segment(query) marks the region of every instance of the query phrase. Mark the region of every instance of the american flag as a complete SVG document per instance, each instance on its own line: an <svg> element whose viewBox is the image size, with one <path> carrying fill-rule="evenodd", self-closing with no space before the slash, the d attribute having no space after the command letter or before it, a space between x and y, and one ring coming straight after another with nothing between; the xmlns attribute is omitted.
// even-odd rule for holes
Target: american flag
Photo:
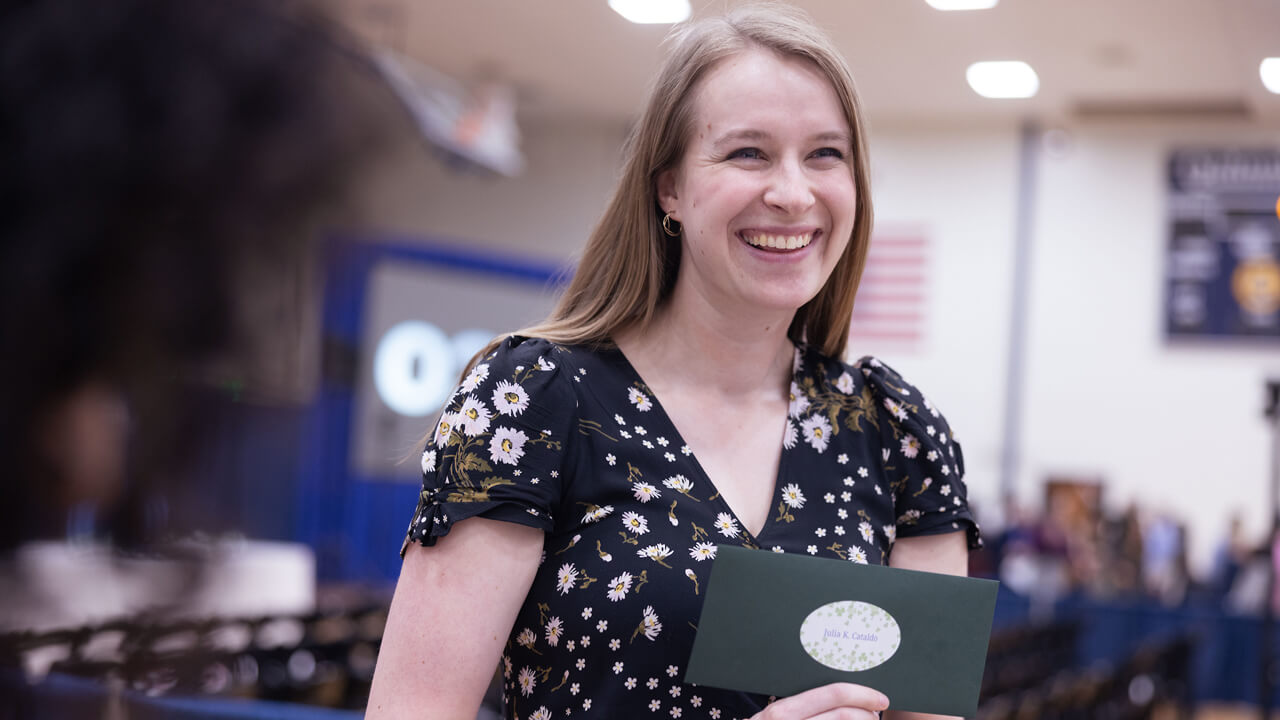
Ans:
<svg viewBox="0 0 1280 720"><path fill-rule="evenodd" d="M912 351L921 348L925 339L928 274L928 242L922 233L890 233L873 237L855 303L851 324L850 342L857 354L888 349L896 351Z"/></svg>

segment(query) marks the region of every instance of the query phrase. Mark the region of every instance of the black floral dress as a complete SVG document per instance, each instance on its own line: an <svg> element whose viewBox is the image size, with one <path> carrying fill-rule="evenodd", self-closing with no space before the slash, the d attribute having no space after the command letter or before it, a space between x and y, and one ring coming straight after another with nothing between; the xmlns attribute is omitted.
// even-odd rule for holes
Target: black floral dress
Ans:
<svg viewBox="0 0 1280 720"><path fill-rule="evenodd" d="M759 535L751 535L723 500L649 389L617 348L561 347L540 339L511 337L470 372L447 406L422 459L423 490L405 541L431 546L457 522L476 515L538 527L546 532L543 559L500 659L508 718L620 717L741 718L757 712L769 698L682 683L684 667L689 656L717 543L884 564L895 538L966 530L971 547L981 542L966 500L962 454L945 420L922 395L881 362L868 358L852 366L798 348L773 510Z"/></svg>

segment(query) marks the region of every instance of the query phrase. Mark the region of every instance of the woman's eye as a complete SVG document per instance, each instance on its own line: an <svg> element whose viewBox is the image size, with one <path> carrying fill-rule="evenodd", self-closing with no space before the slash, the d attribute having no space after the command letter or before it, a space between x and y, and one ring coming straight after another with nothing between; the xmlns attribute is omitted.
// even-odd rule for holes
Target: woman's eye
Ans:
<svg viewBox="0 0 1280 720"><path fill-rule="evenodd" d="M735 150L728 155L729 159L761 159L763 156L762 152L756 148L740 148L742 149Z"/></svg>
<svg viewBox="0 0 1280 720"><path fill-rule="evenodd" d="M814 156L817 157L840 159L844 159L844 152L837 148L831 147L825 147L827 148L822 148L814 152Z"/></svg>

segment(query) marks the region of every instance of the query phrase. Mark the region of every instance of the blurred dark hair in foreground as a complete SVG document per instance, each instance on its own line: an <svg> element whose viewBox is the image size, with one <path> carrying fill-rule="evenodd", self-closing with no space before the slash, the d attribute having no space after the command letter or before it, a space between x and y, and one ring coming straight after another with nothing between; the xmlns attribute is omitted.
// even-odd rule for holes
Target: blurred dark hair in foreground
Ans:
<svg viewBox="0 0 1280 720"><path fill-rule="evenodd" d="M170 479L200 433L200 420L186 390L235 373L250 358L274 351L259 341L271 337L269 319L243 322L261 310L254 297L303 265L318 223L343 198L376 135L372 116L351 99L360 63L326 21L301 5L249 0L29 0L5 3L0 12L0 351L0 467L5 468L0 507L0 553L30 539L64 534L67 507L87 502L109 512L105 527L116 544L131 545L151 539L139 515L151 490Z"/></svg>

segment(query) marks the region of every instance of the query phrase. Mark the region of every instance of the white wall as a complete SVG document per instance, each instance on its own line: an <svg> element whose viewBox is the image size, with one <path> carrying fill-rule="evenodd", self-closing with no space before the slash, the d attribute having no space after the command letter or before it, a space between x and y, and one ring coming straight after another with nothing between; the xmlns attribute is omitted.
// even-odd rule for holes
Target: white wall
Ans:
<svg viewBox="0 0 1280 720"><path fill-rule="evenodd" d="M1096 476L1107 480L1106 499L1115 508L1136 500L1151 508L1169 510L1191 522L1194 566L1203 568L1232 511L1242 511L1249 534L1259 536L1266 520L1269 436L1261 415L1263 378L1280 375L1280 347L1168 347L1161 338L1162 277L1168 226L1165 207L1167 154L1181 146L1276 146L1280 138L1275 129L1169 123L1067 125L1067 152L1040 159L1029 279L1020 455L1015 489L1025 501L1038 501L1043 480L1050 475ZM929 239L932 257L926 343L912 352L854 344L852 354L877 353L925 391L944 410L964 441L971 493L989 511L997 505L1009 347L1019 132L1013 125L982 128L920 127L873 125L872 156L877 229L920 231ZM454 173L415 148L373 188L367 209L375 227L409 233L450 237L499 251L564 261L576 252L600 213L616 177L623 127L525 126L528 172L517 180Z"/></svg>
<svg viewBox="0 0 1280 720"><path fill-rule="evenodd" d="M1259 538L1267 520L1270 438L1262 413L1264 378L1280 376L1280 345L1171 346L1164 341L1162 311L1164 254L1170 228L1167 218L1167 162L1170 151L1189 146L1236 148L1280 145L1280 133L1235 125L1188 127L1181 124L1080 125L1066 128L1072 139L1067 155L1042 164L1032 265L1025 440L1020 487L1031 490L1048 473L1097 474L1107 480L1107 495L1116 505L1138 499L1145 506L1172 511L1190 522L1195 566L1207 566L1213 545L1224 536L1229 513L1241 511L1249 534Z"/></svg>

